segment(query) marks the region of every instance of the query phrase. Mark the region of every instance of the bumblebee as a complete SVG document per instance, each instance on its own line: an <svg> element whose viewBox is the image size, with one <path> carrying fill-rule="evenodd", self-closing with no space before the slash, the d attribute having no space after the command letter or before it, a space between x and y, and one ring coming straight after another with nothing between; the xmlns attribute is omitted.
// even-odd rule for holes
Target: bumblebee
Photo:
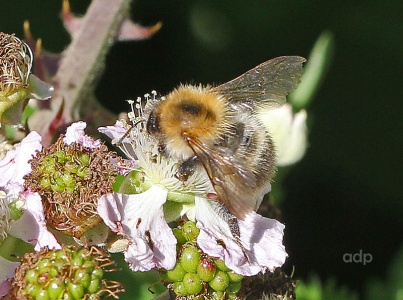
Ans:
<svg viewBox="0 0 403 300"><path fill-rule="evenodd" d="M283 56L266 61L233 80L218 86L205 86L181 85L161 100L154 102L146 115L146 129L149 134L155 137L159 144L160 152L165 156L180 160L178 178L184 181L199 168L204 168L216 193L215 200L225 205L231 214L239 219L243 219L247 213L257 209L263 196L270 188L270 182L276 171L275 162L276 154L270 134L258 116L264 110L280 107L285 103L287 95L296 88L303 73L302 65L306 59L296 56Z"/></svg>

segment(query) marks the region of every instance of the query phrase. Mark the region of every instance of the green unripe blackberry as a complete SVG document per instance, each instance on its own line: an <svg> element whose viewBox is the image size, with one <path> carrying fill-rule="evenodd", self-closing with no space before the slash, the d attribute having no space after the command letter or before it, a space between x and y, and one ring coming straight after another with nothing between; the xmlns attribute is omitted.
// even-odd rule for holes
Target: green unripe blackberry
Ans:
<svg viewBox="0 0 403 300"><path fill-rule="evenodd" d="M89 299L90 295L95 300L94 296L101 297L106 297L117 293L123 291L119 283L115 282L111 283L103 279L103 268L114 264L103 252L93 246L91 249L84 248L80 250L74 247L64 247L63 249L57 250L53 250L43 249L39 252L26 254L23 258L21 264L17 269L11 284L9 294L20 299L41 300L64 299Z"/></svg>
<svg viewBox="0 0 403 300"><path fill-rule="evenodd" d="M238 293L242 286L242 282L230 282L226 290L226 292L231 293L236 293L234 294Z"/></svg>
<svg viewBox="0 0 403 300"><path fill-rule="evenodd" d="M102 220L97 211L98 199L103 195L112 192L112 186L118 173L120 158L114 153L109 151L105 145L93 148L88 148L78 143L65 144L63 135L54 144L44 148L33 157L29 162L31 166L31 172L24 176L24 184L26 188L38 193L41 197L47 226L79 239L89 230L97 226Z"/></svg>
<svg viewBox="0 0 403 300"><path fill-rule="evenodd" d="M222 260L216 259L215 262L218 269L222 271L227 272L232 271L224 264L226 263Z"/></svg>
<svg viewBox="0 0 403 300"><path fill-rule="evenodd" d="M197 244L197 237L200 231L196 226L194 222L189 221L178 228L174 228L173 232L178 242L177 247L178 256L175 267L171 270L159 270L161 276L168 288L176 294L176 299L191 300L201 300L205 299L214 300L226 300L235 299L239 300L238 293L241 289L243 276L236 273L229 269L225 264L223 260L211 257L203 252Z"/></svg>
<svg viewBox="0 0 403 300"><path fill-rule="evenodd" d="M214 260L206 256L201 258L199 265L197 267L197 273L203 281L207 282L211 281L214 277L216 273L216 265L214 262Z"/></svg>
<svg viewBox="0 0 403 300"><path fill-rule="evenodd" d="M182 281L178 281L180 282L174 282L173 285L173 291L174 291L176 295L181 296L187 296L189 294Z"/></svg>
<svg viewBox="0 0 403 300"><path fill-rule="evenodd" d="M196 294L200 293L203 287L202 281L199 275L194 273L186 273L183 279L183 282L184 286L190 295L196 295Z"/></svg>
<svg viewBox="0 0 403 300"><path fill-rule="evenodd" d="M218 271L213 279L209 283L209 285L213 290L218 291L225 291L229 285L229 278L226 272L220 271Z"/></svg>
<svg viewBox="0 0 403 300"><path fill-rule="evenodd" d="M182 230L183 234L187 241L195 241L200 231L200 229L196 227L196 226L195 222L189 221L182 226Z"/></svg>
<svg viewBox="0 0 403 300"><path fill-rule="evenodd" d="M174 268L171 270L166 271L166 276L169 281L173 282L182 281L184 276L186 273L182 266L179 262L177 262Z"/></svg>
<svg viewBox="0 0 403 300"><path fill-rule="evenodd" d="M230 282L238 282L242 281L243 277L243 276L232 271L228 272L227 273L227 274L230 280Z"/></svg>
<svg viewBox="0 0 403 300"><path fill-rule="evenodd" d="M180 256L180 262L183 268L186 272L195 273L196 273L197 269L197 267L199 264L201 255L200 254L199 249L195 246L191 245L187 245L183 250Z"/></svg>

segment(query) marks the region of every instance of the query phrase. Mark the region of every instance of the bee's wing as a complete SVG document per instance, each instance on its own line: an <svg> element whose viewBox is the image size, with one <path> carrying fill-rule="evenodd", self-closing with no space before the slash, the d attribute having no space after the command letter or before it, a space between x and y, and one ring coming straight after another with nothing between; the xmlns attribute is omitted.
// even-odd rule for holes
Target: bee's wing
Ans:
<svg viewBox="0 0 403 300"><path fill-rule="evenodd" d="M218 148L212 149L195 138L187 137L187 143L198 157L207 173L217 195L218 200L224 204L230 211L234 215L240 219L244 219L245 214L254 210L256 206L257 197L254 197L256 188L256 178L252 171L239 159L228 153L228 149L222 148Z"/></svg>
<svg viewBox="0 0 403 300"><path fill-rule="evenodd" d="M227 96L232 103L239 105L245 106L253 110L259 108L281 107L286 102L286 95L295 89L299 83L303 72L302 64L306 61L303 57L295 56L283 56L272 59L261 64L229 82L223 84L212 89L213 91Z"/></svg>

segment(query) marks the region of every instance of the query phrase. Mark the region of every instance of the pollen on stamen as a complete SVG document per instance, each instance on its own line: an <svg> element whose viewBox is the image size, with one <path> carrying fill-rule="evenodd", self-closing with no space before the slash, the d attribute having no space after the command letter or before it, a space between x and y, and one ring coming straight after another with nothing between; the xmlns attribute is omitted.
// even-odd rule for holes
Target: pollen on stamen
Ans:
<svg viewBox="0 0 403 300"><path fill-rule="evenodd" d="M8 201L6 193L2 191L0 191L0 244L6 238L11 227L10 226L10 214L8 206Z"/></svg>
<svg viewBox="0 0 403 300"><path fill-rule="evenodd" d="M33 53L26 43L17 38L14 34L6 34L0 31L0 95L7 95L13 91L21 87L28 88L28 78L31 72Z"/></svg>

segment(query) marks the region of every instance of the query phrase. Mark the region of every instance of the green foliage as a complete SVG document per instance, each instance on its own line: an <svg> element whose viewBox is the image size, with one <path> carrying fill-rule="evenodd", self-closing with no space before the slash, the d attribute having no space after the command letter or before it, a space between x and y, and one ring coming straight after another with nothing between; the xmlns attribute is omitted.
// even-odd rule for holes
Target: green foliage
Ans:
<svg viewBox="0 0 403 300"><path fill-rule="evenodd" d="M131 271L126 263L122 254L118 253L119 254L112 254L113 261L114 259L121 268L120 272L115 272L104 274L108 279L118 281L123 285L125 289L125 293L119 294L119 299L124 300L130 300L134 299L139 300L148 300L152 299L157 295L161 293L167 289L160 283L159 276L156 271L144 272L135 272Z"/></svg>
<svg viewBox="0 0 403 300"><path fill-rule="evenodd" d="M403 245L391 262L385 279L373 278L367 281L363 299L368 300L378 300L382 299L399 300L403 300ZM358 293L354 292L343 286L338 286L335 278L332 278L323 284L317 275L313 275L307 282L300 282L297 287L296 292L298 300L355 300L359 300Z"/></svg>
<svg viewBox="0 0 403 300"><path fill-rule="evenodd" d="M403 300L403 245L397 254L394 258L389 266L387 276L385 280L377 279L373 278L368 281L366 288L366 300L390 299L397 300Z"/></svg>
<svg viewBox="0 0 403 300"><path fill-rule="evenodd" d="M304 74L301 79L301 82L297 89L288 97L289 102L293 105L293 108L297 111L308 106L310 102L314 97L325 77L327 71L331 64L334 47L334 41L333 34L328 31L324 31L320 35L311 51L311 52L304 67Z"/></svg>
<svg viewBox="0 0 403 300"><path fill-rule="evenodd" d="M297 299L300 300L358 300L358 294L349 290L348 288L342 286L338 286L335 278L330 279L324 283L321 282L318 276L314 275L306 282L300 282L297 287L296 291Z"/></svg>

